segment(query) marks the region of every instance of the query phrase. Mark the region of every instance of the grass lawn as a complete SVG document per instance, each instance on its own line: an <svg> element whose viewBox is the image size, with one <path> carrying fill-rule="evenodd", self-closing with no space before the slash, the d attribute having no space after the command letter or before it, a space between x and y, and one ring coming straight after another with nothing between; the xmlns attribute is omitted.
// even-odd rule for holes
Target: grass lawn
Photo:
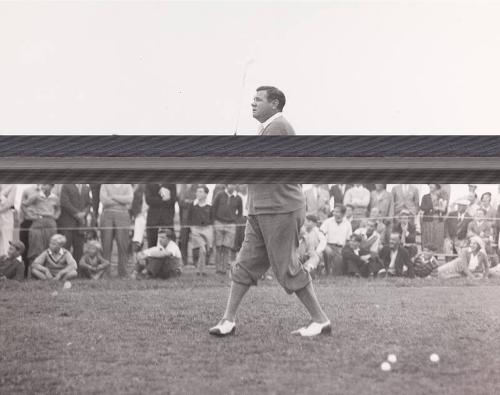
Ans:
<svg viewBox="0 0 500 395"><path fill-rule="evenodd" d="M12 282L0 282L0 393L134 393L233 394L241 393L300 394L489 394L500 393L500 281L470 283L460 279L443 283L436 279L420 280L385 279L369 280L334 278L314 280L318 295L333 323L334 335L311 339L290 336L290 332L309 320L295 296L289 296L273 281L266 281L249 293L240 310L236 336L224 339L210 337L206 330L218 321L223 311L229 286L229 279L217 277L199 278L189 271L176 281L109 280L100 282L74 281L72 289L64 291L61 284L34 282L20 284ZM389 353L395 353L399 360L390 372L382 372L379 366ZM436 352L442 357L440 364L431 364L429 354Z"/></svg>

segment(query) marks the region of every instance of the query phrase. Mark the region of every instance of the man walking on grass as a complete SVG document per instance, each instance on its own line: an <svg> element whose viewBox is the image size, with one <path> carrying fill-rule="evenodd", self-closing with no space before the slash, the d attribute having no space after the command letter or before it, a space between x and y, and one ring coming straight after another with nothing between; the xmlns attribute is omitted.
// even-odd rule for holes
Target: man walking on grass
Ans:
<svg viewBox="0 0 500 395"><path fill-rule="evenodd" d="M309 337L331 332L331 323L319 304L311 282L311 277L299 262L298 250L300 230L305 218L305 201L300 184L254 184L248 186L248 216L243 244L232 270L232 283L225 313L221 321L208 332L215 336L226 336L234 333L236 312L244 296L251 286L257 284L258 279L271 267L278 281L288 294L295 293L311 315L311 323L291 333ZM292 127L282 115L282 111L285 104L285 95L275 87L264 86L257 89L252 105L253 117L261 123L259 135L295 135Z"/></svg>

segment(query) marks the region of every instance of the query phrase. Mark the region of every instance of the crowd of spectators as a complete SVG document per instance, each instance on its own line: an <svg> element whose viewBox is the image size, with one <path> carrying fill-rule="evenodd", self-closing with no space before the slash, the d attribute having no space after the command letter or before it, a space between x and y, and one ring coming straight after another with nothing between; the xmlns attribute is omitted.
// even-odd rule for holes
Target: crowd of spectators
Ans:
<svg viewBox="0 0 500 395"><path fill-rule="evenodd" d="M0 188L0 278L17 279L31 278L40 280L55 279L66 280L77 277L95 279L112 276L113 266L120 278L169 278L179 276L186 265L194 264L198 276L207 276L207 265L214 265L216 274L227 275L243 242L246 219L247 187L241 184L218 184L210 187L203 184L42 184L20 187L4 183ZM450 185L428 184L428 192L421 197L418 186L407 184L394 185L389 191L385 184L316 184L305 190L306 219L297 240L301 262L312 276L393 276L420 277L435 276L446 278L461 276L485 278L500 275L498 260L498 242L500 230L500 209L493 208L491 191L477 197L475 185L463 185L463 196L450 202ZM20 196L20 206L16 208L16 196Z"/></svg>

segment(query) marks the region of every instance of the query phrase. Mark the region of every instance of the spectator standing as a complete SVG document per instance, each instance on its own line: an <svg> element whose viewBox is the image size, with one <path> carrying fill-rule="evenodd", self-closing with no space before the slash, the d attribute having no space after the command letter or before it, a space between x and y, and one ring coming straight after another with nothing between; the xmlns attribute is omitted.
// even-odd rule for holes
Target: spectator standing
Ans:
<svg viewBox="0 0 500 395"><path fill-rule="evenodd" d="M206 185L198 185L196 194L196 198L189 208L188 211L188 220L187 220L191 230L191 242L193 250L193 258L197 255L198 258L196 263L197 269L197 275L206 275L205 268L208 258L213 246L213 241L214 231L212 225L213 221L212 214L212 207L207 201L207 197L209 190ZM194 250L198 250L196 255Z"/></svg>
<svg viewBox="0 0 500 395"><path fill-rule="evenodd" d="M118 252L118 277L124 277L127 275L128 251L130 240L129 234L131 222L129 212L133 199L133 188L131 184L102 184L100 192L100 199L103 209L100 219L101 232L103 244L103 258L111 262L111 257L113 246L113 241L116 240ZM111 271L108 267L107 274Z"/></svg>
<svg viewBox="0 0 500 395"><path fill-rule="evenodd" d="M429 188L430 192L422 197L421 209L423 213L422 218L421 228L422 246L432 244L436 247L436 252L441 253L443 252L444 240L444 216L446 215L449 198L441 189L440 184L429 184Z"/></svg>
<svg viewBox="0 0 500 395"><path fill-rule="evenodd" d="M391 222L394 215L394 204L393 195L386 190L386 184L375 184L375 190L371 191L370 202L370 209L378 208L379 212L379 216L385 219L390 219Z"/></svg>
<svg viewBox="0 0 500 395"><path fill-rule="evenodd" d="M147 217L148 207L145 201L145 190L146 184L135 184L133 187L134 191L132 204L129 212L134 225L134 230L132 240L132 245L133 253L137 253L142 249L147 225Z"/></svg>
<svg viewBox="0 0 500 395"><path fill-rule="evenodd" d="M145 194L146 202L148 206L147 223L147 228L148 248L157 245L158 229L161 228L166 228L174 230L174 221L176 197L176 184L146 184ZM175 242L175 231L173 235Z"/></svg>
<svg viewBox="0 0 500 395"><path fill-rule="evenodd" d="M236 230L236 224L240 223L243 209L242 204L242 200L237 193L235 184L227 184L226 189L217 194L213 202L213 213L215 232L216 260L216 272L220 274L226 274L230 268L230 264L234 259L234 254Z"/></svg>
<svg viewBox="0 0 500 395"><path fill-rule="evenodd" d="M92 204L91 203L92 213L92 226L97 226L99 218L100 198L100 196L101 184L89 184L90 191Z"/></svg>
<svg viewBox="0 0 500 395"><path fill-rule="evenodd" d="M406 209L411 213L414 218L419 212L419 194L418 190L415 186L408 184L400 184L395 186L394 186L391 192L393 196L394 204L394 215L399 216L402 210Z"/></svg>
<svg viewBox="0 0 500 395"><path fill-rule="evenodd" d="M320 222L322 222L329 217L330 211L330 198L328 190L324 188L324 184L314 184L311 188L305 191L306 209L306 215L310 214L316 216Z"/></svg>
<svg viewBox="0 0 500 395"><path fill-rule="evenodd" d="M29 269L30 261L28 258L29 242L29 230L33 222L36 218L33 205L31 203L30 205L26 204L28 197L33 195L37 193L38 185L31 185L23 190L21 198L20 213L20 225L19 238L21 242L25 245L25 249L22 255L23 262L25 263L25 278L28 278L31 273Z"/></svg>
<svg viewBox="0 0 500 395"><path fill-rule="evenodd" d="M91 205L90 190L89 186L85 184L63 184L61 188L60 195L61 214L57 221L59 233L65 236L67 241L66 249L72 252L74 258L78 263L83 254L83 248L85 241L86 218L90 212Z"/></svg>
<svg viewBox="0 0 500 395"><path fill-rule="evenodd" d="M350 205L354 207L354 211L353 214L354 218L353 223L353 228L358 228L360 224L361 219L366 218L367 214L368 207L370 202L370 191L361 184L354 184L354 186L346 191L344 197L344 205Z"/></svg>
<svg viewBox="0 0 500 395"><path fill-rule="evenodd" d="M0 256L6 255L10 247L10 243L14 235L14 206L17 188L16 185L8 184L0 184Z"/></svg>
<svg viewBox="0 0 500 395"><path fill-rule="evenodd" d="M181 184L177 187L179 187L178 199L180 219L180 225L181 225L179 246L181 251L184 266L188 264L188 246L189 242L190 228L187 221L188 209L193 201L196 199L196 192L198 184Z"/></svg>
<svg viewBox="0 0 500 395"><path fill-rule="evenodd" d="M326 235L327 245L324 252L325 258L325 274L328 275L331 273L336 276L345 274L345 269L342 256L342 250L352 234L352 229L351 224L345 217L346 211L346 207L342 205L337 205L333 211L333 216L324 221L320 228L321 231Z"/></svg>
<svg viewBox="0 0 500 395"><path fill-rule="evenodd" d="M29 244L28 259L30 263L40 254L48 248L51 237L57 233L57 225L56 220L60 214L60 202L56 195L52 193L53 184L40 184L28 195L24 203L27 206L31 206L31 212L33 216L33 221L29 230Z"/></svg>

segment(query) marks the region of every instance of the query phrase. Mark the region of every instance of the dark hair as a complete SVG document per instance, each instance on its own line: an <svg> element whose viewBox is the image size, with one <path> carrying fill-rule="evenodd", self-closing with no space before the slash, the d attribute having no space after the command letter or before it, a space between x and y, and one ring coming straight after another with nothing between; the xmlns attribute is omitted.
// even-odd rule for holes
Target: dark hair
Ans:
<svg viewBox="0 0 500 395"><path fill-rule="evenodd" d="M210 193L209 192L209 188L204 184L198 184L196 189L201 189L199 188L203 189L206 194Z"/></svg>
<svg viewBox="0 0 500 395"><path fill-rule="evenodd" d="M285 96L283 92L277 88L272 86L261 86L257 88L256 92L262 91L266 91L267 95L267 99L269 103L277 99L279 103L278 106L279 111L282 111L285 105L286 101L286 100Z"/></svg>
<svg viewBox="0 0 500 395"><path fill-rule="evenodd" d="M339 208L340 211L342 215L345 215L346 211L346 206L345 206L342 204L337 204L333 207L335 208Z"/></svg>
<svg viewBox="0 0 500 395"><path fill-rule="evenodd" d="M350 238L350 239L361 243L362 241L362 237L360 235L356 234L352 234Z"/></svg>
<svg viewBox="0 0 500 395"><path fill-rule="evenodd" d="M317 224L318 222L318 217L316 215L312 214L308 214L307 216L306 214L306 219Z"/></svg>
<svg viewBox="0 0 500 395"><path fill-rule="evenodd" d="M482 201L484 196L486 195L490 195L489 196L491 200L492 194L490 192L486 192L481 195L481 199L480 200Z"/></svg>

